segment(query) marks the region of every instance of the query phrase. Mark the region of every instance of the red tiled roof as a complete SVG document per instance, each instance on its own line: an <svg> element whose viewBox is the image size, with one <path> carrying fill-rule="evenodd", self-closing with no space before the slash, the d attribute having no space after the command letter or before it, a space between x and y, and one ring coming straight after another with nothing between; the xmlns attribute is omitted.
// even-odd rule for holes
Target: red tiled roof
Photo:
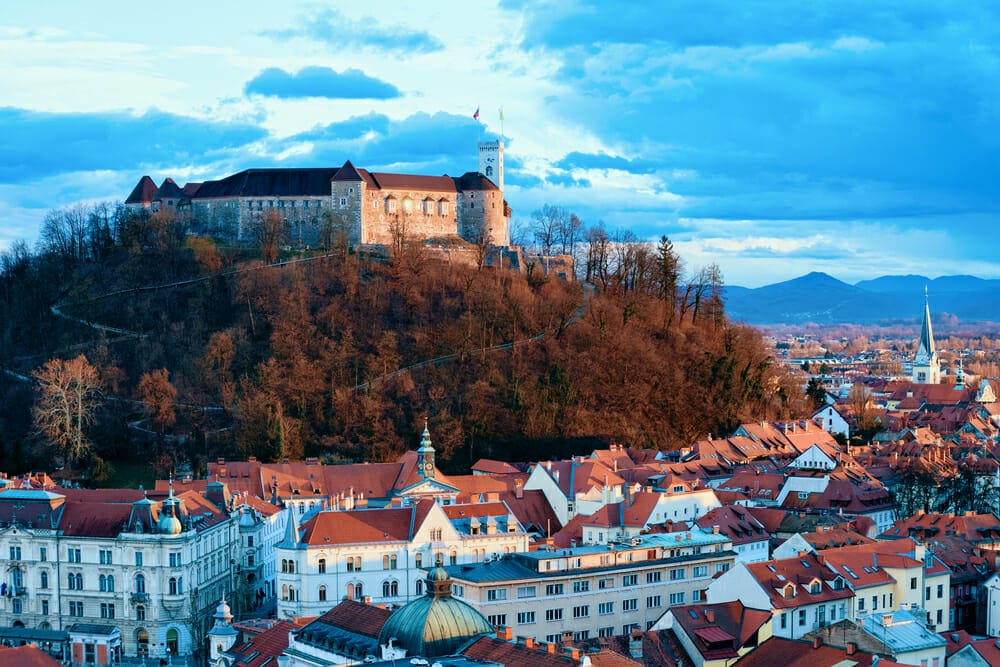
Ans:
<svg viewBox="0 0 1000 667"><path fill-rule="evenodd" d="M501 493L501 499L511 510L520 523L528 531L532 525L538 531L544 533L556 533L562 529L562 525L544 494L542 490L523 490L519 499L516 492L507 492Z"/></svg>
<svg viewBox="0 0 1000 667"><path fill-rule="evenodd" d="M279 620L275 625L257 635L253 639L233 647L228 653L236 658L234 667L261 667L263 663L282 654L289 647L289 631L293 630L300 626L296 623L288 620Z"/></svg>
<svg viewBox="0 0 1000 667"><path fill-rule="evenodd" d="M12 667L61 667L62 663L52 657L36 646L30 644L28 645L13 647L4 647L0 646L0 665L8 665Z"/></svg>
<svg viewBox="0 0 1000 667"><path fill-rule="evenodd" d="M341 544L350 544L372 542L408 541L419 528L434 502L430 499L420 501L415 505L403 508L362 509L349 511L321 511L306 521L301 528L303 542L310 545Z"/></svg>
<svg viewBox="0 0 1000 667"><path fill-rule="evenodd" d="M770 597L772 606L777 609L793 608L803 605L832 600L844 599L853 597L853 592L846 586L841 590L835 590L830 583L839 576L830 571L821 559L812 553L797 557L745 564L746 568L762 588ZM817 579L821 582L819 593L810 593L810 583ZM794 596L785 598L782 592L789 584L793 585Z"/></svg>
<svg viewBox="0 0 1000 667"><path fill-rule="evenodd" d="M718 531L731 539L734 545L739 545L769 539L770 535L761 522L746 508L733 505L713 509L696 520L697 525L705 529L712 529L716 526L720 527Z"/></svg>
<svg viewBox="0 0 1000 667"><path fill-rule="evenodd" d="M842 664L869 665L875 656L857 649L852 655L848 655L846 649L821 644L817 649L812 643L775 637L771 637L752 651L733 663L733 667L773 667L777 665L784 667L816 667ZM878 664L889 666L898 664L882 658Z"/></svg>
<svg viewBox="0 0 1000 667"><path fill-rule="evenodd" d="M392 613L387 609L350 600L344 600L317 619L317 621L362 635L377 638L383 626Z"/></svg>
<svg viewBox="0 0 1000 667"><path fill-rule="evenodd" d="M460 653L470 659L486 662L495 662L510 667L565 667L578 665L579 660L573 660L568 656L548 653L544 648L528 648L523 644L519 644L506 641L493 637L482 637L462 649Z"/></svg>
<svg viewBox="0 0 1000 667"><path fill-rule="evenodd" d="M488 459L480 459L470 467L472 471L481 472L489 474L496 474L517 473L522 471L509 463L503 461Z"/></svg>

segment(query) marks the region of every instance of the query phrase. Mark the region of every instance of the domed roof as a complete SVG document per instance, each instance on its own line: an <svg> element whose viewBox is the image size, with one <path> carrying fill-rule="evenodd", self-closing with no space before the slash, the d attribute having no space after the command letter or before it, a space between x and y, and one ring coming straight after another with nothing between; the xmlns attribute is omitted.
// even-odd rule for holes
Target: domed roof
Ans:
<svg viewBox="0 0 1000 667"><path fill-rule="evenodd" d="M491 634L494 630L487 618L468 604L451 596L452 583L449 575L439 564L427 575L425 596L412 601L394 613L385 623L379 635L379 644L386 645L392 638L394 644L407 650L409 654L427 657L443 656L453 654L471 639L484 634Z"/></svg>
<svg viewBox="0 0 1000 667"><path fill-rule="evenodd" d="M162 513L158 523L158 529L159 533L167 535L179 535L182 531L182 526L180 520L172 514Z"/></svg>

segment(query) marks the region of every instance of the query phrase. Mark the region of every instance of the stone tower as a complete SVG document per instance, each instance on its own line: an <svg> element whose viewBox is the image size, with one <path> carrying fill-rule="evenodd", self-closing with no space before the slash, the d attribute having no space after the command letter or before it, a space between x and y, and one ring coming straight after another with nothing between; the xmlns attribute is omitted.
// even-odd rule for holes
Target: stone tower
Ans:
<svg viewBox="0 0 1000 667"><path fill-rule="evenodd" d="M479 172L491 180L498 188L502 196L504 189L504 143L500 140L493 141L483 141L478 144L479 152Z"/></svg>
<svg viewBox="0 0 1000 667"><path fill-rule="evenodd" d="M940 384L940 366L934 342L929 306L928 296L925 289L925 305L921 330L917 348L912 365L912 381L917 384Z"/></svg>

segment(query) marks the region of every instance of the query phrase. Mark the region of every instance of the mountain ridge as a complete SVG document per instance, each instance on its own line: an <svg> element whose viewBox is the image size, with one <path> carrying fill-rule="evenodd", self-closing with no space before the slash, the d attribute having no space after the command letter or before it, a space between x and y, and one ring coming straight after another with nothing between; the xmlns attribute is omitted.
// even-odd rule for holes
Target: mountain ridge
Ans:
<svg viewBox="0 0 1000 667"><path fill-rule="evenodd" d="M727 285L725 293L727 313L735 320L759 325L816 323L833 324L870 324L893 320L916 320L921 316L925 288L929 296L932 312L938 315L948 314L966 321L995 321L1000 319L1000 279L985 279L970 275L949 275L932 279L918 274L885 275L851 284L823 272L816 271L791 279L755 288Z"/></svg>

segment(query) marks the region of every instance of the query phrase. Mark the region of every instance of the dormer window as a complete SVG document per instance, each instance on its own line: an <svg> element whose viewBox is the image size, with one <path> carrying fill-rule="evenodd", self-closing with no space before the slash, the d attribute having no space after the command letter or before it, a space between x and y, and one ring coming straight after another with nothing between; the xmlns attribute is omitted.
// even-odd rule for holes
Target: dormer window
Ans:
<svg viewBox="0 0 1000 667"><path fill-rule="evenodd" d="M785 599L792 599L795 595L795 588L793 584L789 583L783 589L782 594Z"/></svg>
<svg viewBox="0 0 1000 667"><path fill-rule="evenodd" d="M810 584L810 593L815 595L820 593L822 589L822 583L818 580L813 580Z"/></svg>

